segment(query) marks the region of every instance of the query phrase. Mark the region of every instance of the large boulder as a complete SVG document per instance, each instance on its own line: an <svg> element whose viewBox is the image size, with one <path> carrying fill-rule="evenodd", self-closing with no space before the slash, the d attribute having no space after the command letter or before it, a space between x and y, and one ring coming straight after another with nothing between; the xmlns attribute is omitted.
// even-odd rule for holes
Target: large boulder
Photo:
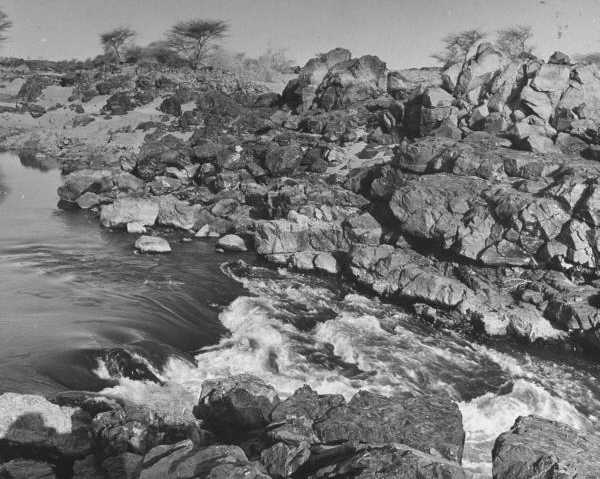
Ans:
<svg viewBox="0 0 600 479"><path fill-rule="evenodd" d="M475 54L464 63L460 73L457 78L454 93L457 96L468 98L473 104L478 104L483 92L485 94L485 86L489 84L495 75L504 68L507 63L506 59L491 43L481 43L478 47Z"/></svg>
<svg viewBox="0 0 600 479"><path fill-rule="evenodd" d="M189 146L182 140L172 135L166 135L161 138L147 141L143 144L138 155L138 159L135 172L142 179L148 181L152 180L156 176L163 175L168 167L184 168L191 164L190 156L191 150Z"/></svg>
<svg viewBox="0 0 600 479"><path fill-rule="evenodd" d="M5 479L57 479L51 464L31 460L15 459L0 465L0 478Z"/></svg>
<svg viewBox="0 0 600 479"><path fill-rule="evenodd" d="M118 198L114 203L101 206L100 214L100 221L103 226L113 228L125 228L128 223L134 223L146 226L152 226L156 222L159 212L159 203L153 199L138 198L130 197Z"/></svg>
<svg viewBox="0 0 600 479"><path fill-rule="evenodd" d="M493 462L493 479L561 478L568 479L590 478L597 477L600 470L600 437L592 433L582 433L565 424L534 416L525 416L517 419L510 431L504 433L497 438L492 452Z"/></svg>
<svg viewBox="0 0 600 479"><path fill-rule="evenodd" d="M375 56L368 55L355 59L350 60L336 64L329 71L317 89L315 101L316 105L326 110L345 108L357 102L377 97L386 92L387 88L387 68L385 63Z"/></svg>
<svg viewBox="0 0 600 479"><path fill-rule="evenodd" d="M346 61L351 60L351 52L342 48L336 48L326 53L314 58L310 59L300 71L298 78L291 80L285 88L282 94L283 102L294 109L303 110L308 110L311 106L315 97L317 88L327 73L335 64Z"/></svg>
<svg viewBox="0 0 600 479"><path fill-rule="evenodd" d="M162 445L151 450L144 456L139 479L193 479L203 477L214 479L231 479L235 478L254 479L269 479L269 475L262 473L258 465L249 461L242 449L236 446L216 445L202 448L196 447L190 439L170 446Z"/></svg>
<svg viewBox="0 0 600 479"><path fill-rule="evenodd" d="M110 191L113 186L113 173L109 170L97 170L85 169L71 173L65 177L63 185L58 188L58 194L62 201L75 202L79 197L85 193L90 192L98 194Z"/></svg>
<svg viewBox="0 0 600 479"><path fill-rule="evenodd" d="M302 161L304 154L300 146L294 144L282 146L275 144L270 144L267 150L264 165L270 174L275 177L293 174L299 167Z"/></svg>
<svg viewBox="0 0 600 479"><path fill-rule="evenodd" d="M205 220L210 216L204 206L196 204L191 205L186 201L179 200L173 195L159 197L158 206L158 214L156 219L158 224L186 230L191 230L203 226L206 222Z"/></svg>
<svg viewBox="0 0 600 479"><path fill-rule="evenodd" d="M462 425L462 417L457 405L448 398L439 396L397 397L391 398L360 390L347 404L332 408L314 427L317 436L324 444L337 444L347 441L376 444L401 443L427 453L432 453L458 463L461 463L465 437Z"/></svg>
<svg viewBox="0 0 600 479"><path fill-rule="evenodd" d="M390 245L370 246L356 245L350 253L350 272L357 282L382 295L404 298L416 302L421 302L446 308L454 308L472 296L472 291L460 281L446 276L435 268L426 258L409 249L395 248Z"/></svg>
<svg viewBox="0 0 600 479"><path fill-rule="evenodd" d="M142 253L167 253L171 252L171 247L167 240L163 238L155 236L142 236L136 240L134 247Z"/></svg>

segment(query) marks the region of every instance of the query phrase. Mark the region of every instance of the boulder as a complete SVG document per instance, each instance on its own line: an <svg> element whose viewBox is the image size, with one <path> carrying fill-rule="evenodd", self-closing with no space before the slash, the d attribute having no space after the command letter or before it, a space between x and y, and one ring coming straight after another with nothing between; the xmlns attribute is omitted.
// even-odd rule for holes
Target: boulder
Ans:
<svg viewBox="0 0 600 479"><path fill-rule="evenodd" d="M375 56L367 55L357 59L353 59L338 63L330 69L317 89L315 103L320 107L326 110L332 110L346 107L360 101L376 98L387 91L387 68L385 63Z"/></svg>
<svg viewBox="0 0 600 479"><path fill-rule="evenodd" d="M300 165L304 155L302 150L299 146L295 145L280 146L276 144L270 144L266 153L264 166L272 176L279 176L293 174Z"/></svg>
<svg viewBox="0 0 600 479"><path fill-rule="evenodd" d="M82 195L87 192L100 193L109 192L113 186L113 173L109 170L100 170L84 169L68 174L65 178L62 186L58 187L58 194L61 199L68 202L74 202Z"/></svg>
<svg viewBox="0 0 600 479"><path fill-rule="evenodd" d="M5 479L57 479L52 465L44 462L39 462L31 460L15 459L0 465L0 478Z"/></svg>
<svg viewBox="0 0 600 479"><path fill-rule="evenodd" d="M166 114L179 117L182 113L181 102L177 96L173 95L168 97L163 100L158 109L162 112Z"/></svg>
<svg viewBox="0 0 600 479"><path fill-rule="evenodd" d="M124 115L135 108L135 106L131 98L129 93L125 92L117 92L108 98L106 103L102 110L104 113L112 115Z"/></svg>
<svg viewBox="0 0 600 479"><path fill-rule="evenodd" d="M268 475L264 474L255 463L249 462L243 450L236 446L222 445L217 445L201 448L195 447L192 441L188 440L169 446L164 445L158 446L147 453L144 458L139 479L192 479L203 477L214 479L231 479L235 478L254 479L269 479Z"/></svg>
<svg viewBox="0 0 600 479"><path fill-rule="evenodd" d="M158 206L158 214L156 220L158 224L186 230L192 230L206 223L208 213L203 205L195 204L191 205L186 201L179 200L173 195L159 197Z"/></svg>
<svg viewBox="0 0 600 479"><path fill-rule="evenodd" d="M325 444L337 444L347 441L376 444L401 443L427 453L437 455L460 464L464 445L465 435L462 425L462 417L457 405L448 398L441 396L398 397L390 398L365 391L360 391L346 404L331 408L325 416L314 425L317 436Z"/></svg>
<svg viewBox="0 0 600 479"><path fill-rule="evenodd" d="M172 135L167 135L157 139L152 139L145 142L140 149L136 166L135 173L141 178L146 181L150 181L156 176L163 175L168 167L185 168L191 164L190 156L192 151L187 144L182 140Z"/></svg>
<svg viewBox="0 0 600 479"><path fill-rule="evenodd" d="M222 236L217 242L217 247L222 249L226 251L237 252L243 252L248 251L244 240L240 237L233 234Z"/></svg>
<svg viewBox="0 0 600 479"><path fill-rule="evenodd" d="M566 479L593 478L597 476L600 469L600 437L592 433L582 433L567 425L562 423L534 416L518 417L511 430L500 435L496 440L492 453L494 479L527 479L535 477L558 477Z"/></svg>
<svg viewBox="0 0 600 479"><path fill-rule="evenodd" d="M355 216L350 216L344 221L343 226L346 232L349 241L354 244L359 243L369 245L378 245L382 234L382 228L378 221L369 213L365 213Z"/></svg>
<svg viewBox="0 0 600 479"><path fill-rule="evenodd" d="M154 199L150 199L127 197L117 199L113 204L102 205L100 213L100 221L103 226L113 228L125 228L128 223L136 223L145 226L153 226L157 219L159 212L159 205Z"/></svg>
<svg viewBox="0 0 600 479"><path fill-rule="evenodd" d="M270 414L279 401L276 391L259 378L246 374L204 381L198 404L194 410L195 416L204 421L207 427L223 440L239 440L242 434L264 427L270 422Z"/></svg>
<svg viewBox="0 0 600 479"><path fill-rule="evenodd" d="M171 248L167 240L163 238L158 237L154 236L142 236L137 239L134 246L138 250L143 253L166 253L171 252Z"/></svg>

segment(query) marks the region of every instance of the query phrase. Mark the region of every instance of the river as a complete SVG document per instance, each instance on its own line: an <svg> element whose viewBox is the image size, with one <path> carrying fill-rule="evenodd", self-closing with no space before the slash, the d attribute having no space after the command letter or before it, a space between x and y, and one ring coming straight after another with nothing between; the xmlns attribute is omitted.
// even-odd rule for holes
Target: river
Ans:
<svg viewBox="0 0 600 479"><path fill-rule="evenodd" d="M65 211L58 208L56 190L61 181L59 170L26 166L14 155L4 154L0 156L0 390L45 394L66 389L102 390L141 402L158 404L193 399L206 378L249 371L265 379L285 395L306 382L321 393L342 393L348 398L361 387L389 395L400 392L449 394L460 406L467 435L464 466L480 478L491 478L491 449L496 436L510 427L518 415L536 414L568 423L583 431L597 428L600 417L599 369L594 363L501 345L472 343L452 333L435 330L401 309L361 295L332 280L261 267L250 254L220 256L208 241L176 242L171 255L149 256L133 254L133 236L101 229L94 218L79 211ZM163 383L111 378L102 360L104 351L122 347L143 360Z"/></svg>

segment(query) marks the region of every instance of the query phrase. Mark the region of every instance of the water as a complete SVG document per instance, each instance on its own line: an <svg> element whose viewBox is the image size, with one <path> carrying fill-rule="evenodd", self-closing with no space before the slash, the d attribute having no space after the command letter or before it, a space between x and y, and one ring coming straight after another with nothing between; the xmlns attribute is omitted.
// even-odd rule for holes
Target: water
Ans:
<svg viewBox="0 0 600 479"><path fill-rule="evenodd" d="M401 391L448 394L459 403L467 436L464 464L478 478L491 478L491 448L498 434L508 429L518 415L537 414L568 423L583 431L596 429L600 410L599 368L592 364L566 357L549 357L507 346L474 344L454 334L433 329L401 309L364 297L333 281L228 261L237 257L215 255L212 244L201 242L176 244L171 256L141 256L132 254L132 237L100 229L94 220L81 213L56 210L55 190L61 179L56 171L42 172L24 168L15 157L2 158L0 183L11 187L0 204L0 274L4 286L1 291L0 390L37 391L78 387L94 388L157 407L189 412L204 379L250 371L272 384L285 396L306 382L322 393L342 393L348 398L361 388L392 395ZM147 363L164 384L124 379L107 386L110 377L101 358L101 350L120 345L137 351L142 358L156 357L159 350L164 361Z"/></svg>

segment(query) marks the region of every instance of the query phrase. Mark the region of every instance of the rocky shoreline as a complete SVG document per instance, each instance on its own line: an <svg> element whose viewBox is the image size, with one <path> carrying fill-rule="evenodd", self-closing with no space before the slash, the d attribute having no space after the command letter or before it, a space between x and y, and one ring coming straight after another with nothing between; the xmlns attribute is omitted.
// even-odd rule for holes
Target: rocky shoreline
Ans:
<svg viewBox="0 0 600 479"><path fill-rule="evenodd" d="M39 72L26 67L3 67L2 144L32 162L57 161L66 177L59 193L62 207L83 209L98 217L102 226L132 233L132 246L143 253L169 253L176 241L215 237L218 251L253 251L270 263L302 271L335 275L388 301L409 305L420 319L470 334L597 354L599 317L597 296L600 216L598 136L600 121L600 72L593 66L572 64L567 56L555 53L547 63L535 58L517 62L506 59L489 44L482 44L465 62L446 69L389 70L377 56L352 57L346 49L336 49L309 61L279 95L262 87L175 72L141 71L129 67L117 72ZM385 397L362 391L347 403L342 396L320 396L306 386L283 401L261 379L247 376L207 381L195 410L179 422L117 399L76 392L47 399L7 394L0 396L1 424L0 477L461 477L470 477L461 467L464 434L459 410L447 397ZM595 477L594 437L583 438L565 425L527 416L499 438L493 451L494 478Z"/></svg>

